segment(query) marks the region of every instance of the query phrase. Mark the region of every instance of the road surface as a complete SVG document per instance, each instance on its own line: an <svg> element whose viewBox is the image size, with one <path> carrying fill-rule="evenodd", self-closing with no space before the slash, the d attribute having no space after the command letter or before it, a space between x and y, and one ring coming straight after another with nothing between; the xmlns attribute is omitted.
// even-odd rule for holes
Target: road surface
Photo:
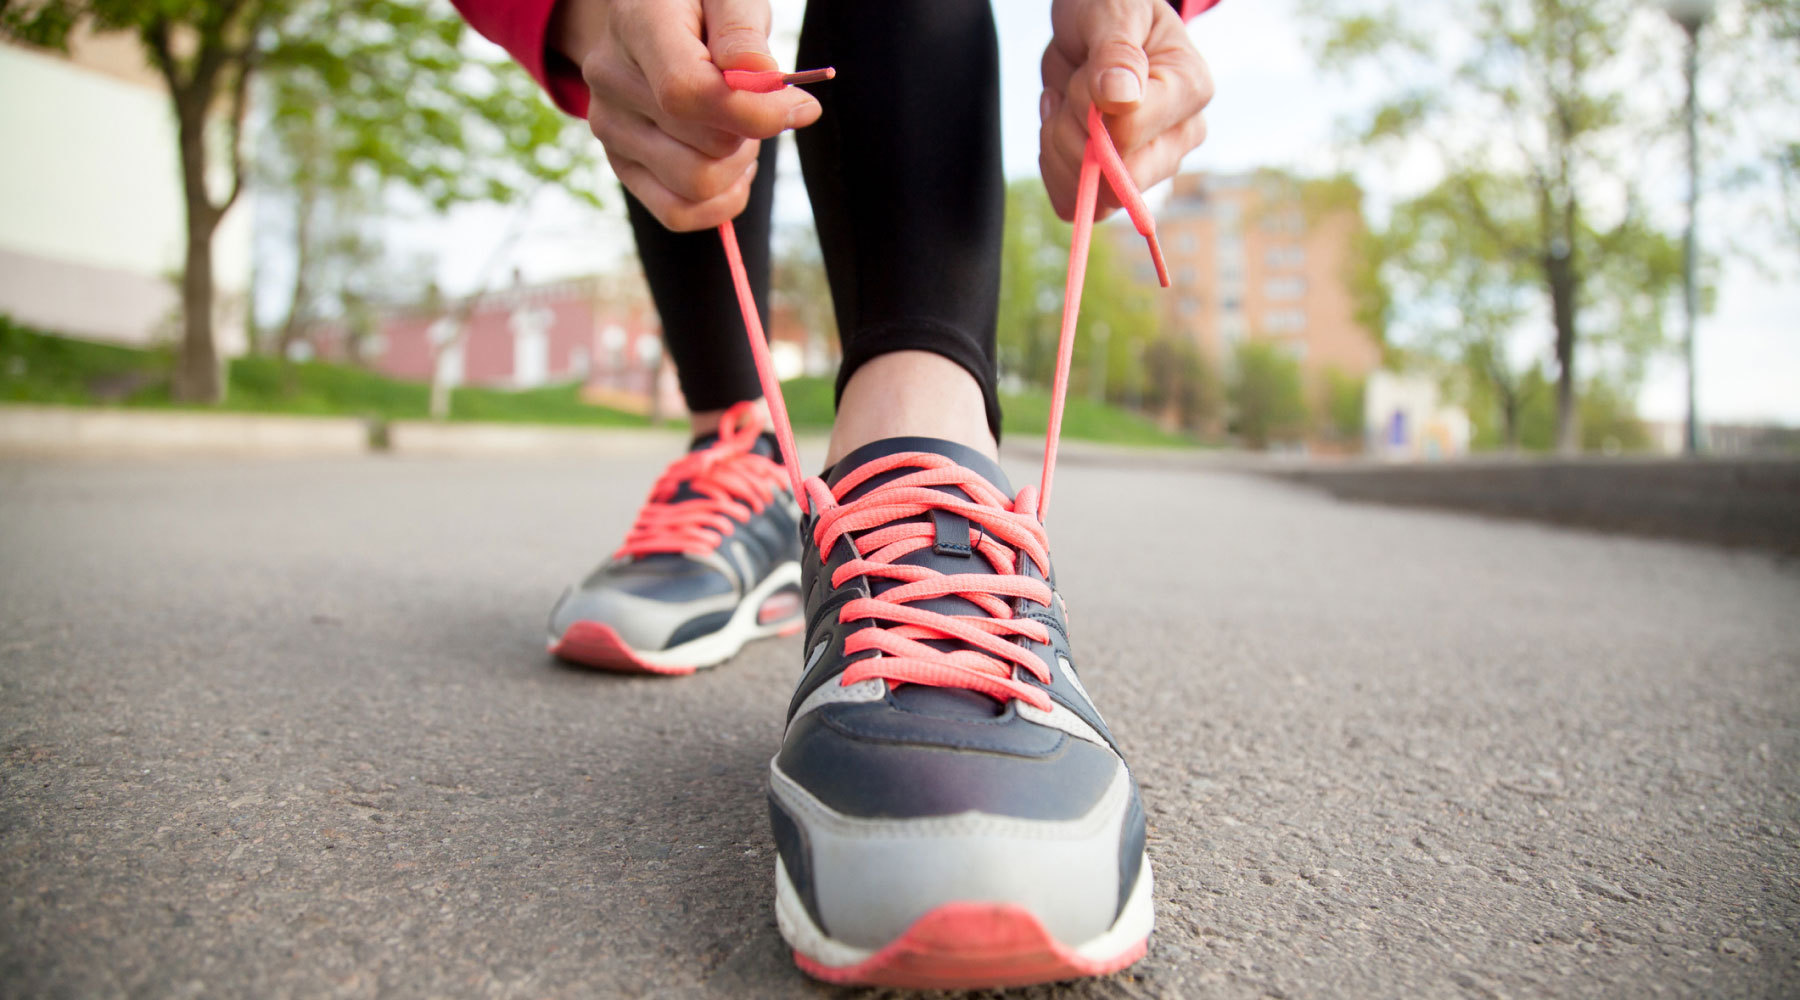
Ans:
<svg viewBox="0 0 1800 1000"><path fill-rule="evenodd" d="M615 541L657 469L647 458L0 463L0 880L0 980L9 996L850 996L809 983L793 969L776 934L763 779L798 665L798 640L768 642L697 679L625 679L557 667L543 653L543 617L556 594ZM1087 682L1126 748L1145 788L1158 889L1158 928L1148 958L1126 974L1054 994L1081 997L1794 995L1800 971L1800 566L1766 555L1335 501L1297 487L1221 473L1069 466L1058 479L1052 535Z"/></svg>

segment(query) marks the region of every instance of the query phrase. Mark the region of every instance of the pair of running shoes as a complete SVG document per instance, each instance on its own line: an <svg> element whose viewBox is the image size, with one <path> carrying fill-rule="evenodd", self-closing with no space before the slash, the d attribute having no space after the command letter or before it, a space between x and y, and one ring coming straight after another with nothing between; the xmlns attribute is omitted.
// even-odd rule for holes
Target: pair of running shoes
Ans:
<svg viewBox="0 0 1800 1000"><path fill-rule="evenodd" d="M1077 675L1034 486L1014 493L997 464L967 447L931 438L895 438L864 446L804 485L801 497L757 406L742 403L662 474L623 544L610 559L563 595L551 614L549 648L561 659L608 670L680 676L718 665L755 638L801 633L804 667L768 777L779 929L804 972L829 982L927 988L998 987L1110 974L1143 956L1153 920L1151 869L1145 855L1145 816L1132 775Z"/></svg>

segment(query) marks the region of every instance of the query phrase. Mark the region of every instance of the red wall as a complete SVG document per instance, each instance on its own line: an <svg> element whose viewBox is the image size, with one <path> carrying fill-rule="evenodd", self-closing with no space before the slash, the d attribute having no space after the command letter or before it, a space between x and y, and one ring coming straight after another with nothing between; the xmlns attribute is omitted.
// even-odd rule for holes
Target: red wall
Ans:
<svg viewBox="0 0 1800 1000"><path fill-rule="evenodd" d="M626 391L649 392L653 376L641 359L639 343L646 338L660 343L660 332L648 310L641 307L602 308L584 285L572 285L504 292L491 296L471 314L463 349L464 385L512 386L516 378L513 316L533 310L548 310L551 318L546 331L548 361L546 382L557 383L575 379L578 348L587 350L588 382ZM430 318L412 314L397 314L382 322L383 346L368 359L375 368L394 377L428 380L432 372L432 351L429 339ZM616 325L627 333L624 348L616 353L601 349L601 330Z"/></svg>

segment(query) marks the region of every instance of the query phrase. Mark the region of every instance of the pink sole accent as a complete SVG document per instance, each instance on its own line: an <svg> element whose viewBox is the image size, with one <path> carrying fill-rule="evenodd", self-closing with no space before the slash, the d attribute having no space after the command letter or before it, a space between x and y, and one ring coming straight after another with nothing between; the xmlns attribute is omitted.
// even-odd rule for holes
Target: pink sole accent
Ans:
<svg viewBox="0 0 1800 1000"><path fill-rule="evenodd" d="M558 658L581 665L617 672L640 673L670 676L693 674L696 666L669 666L650 664L641 659L609 625L592 622L576 622L567 629L560 640L550 646L549 652Z"/></svg>
<svg viewBox="0 0 1800 1000"><path fill-rule="evenodd" d="M1118 954L1098 959L1084 958L1057 942L1030 911L1012 904L960 902L942 905L917 920L904 934L864 961L849 966L827 967L796 951L794 961L807 974L830 983L887 986L914 989L966 989L1011 987L1111 974L1130 965L1146 954L1147 938L1133 943Z"/></svg>
<svg viewBox="0 0 1800 1000"><path fill-rule="evenodd" d="M798 615L802 609L798 593L784 592L769 596L758 610L756 622L760 625L766 625L776 621Z"/></svg>

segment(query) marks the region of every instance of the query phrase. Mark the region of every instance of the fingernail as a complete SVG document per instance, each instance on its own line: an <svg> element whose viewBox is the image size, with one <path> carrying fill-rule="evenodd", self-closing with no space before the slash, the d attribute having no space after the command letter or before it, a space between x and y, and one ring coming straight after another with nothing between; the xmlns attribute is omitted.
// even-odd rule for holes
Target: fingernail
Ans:
<svg viewBox="0 0 1800 1000"><path fill-rule="evenodd" d="M786 118L786 128L796 128L801 126L808 118L815 106L813 102L805 102L790 109Z"/></svg>
<svg viewBox="0 0 1800 1000"><path fill-rule="evenodd" d="M1099 90L1101 98L1110 103L1135 103L1141 98L1142 92L1141 84L1136 74L1125 68L1113 68L1101 73Z"/></svg>
<svg viewBox="0 0 1800 1000"><path fill-rule="evenodd" d="M1040 101L1040 124L1047 122L1053 113L1053 105L1051 92L1046 90L1041 94Z"/></svg>

